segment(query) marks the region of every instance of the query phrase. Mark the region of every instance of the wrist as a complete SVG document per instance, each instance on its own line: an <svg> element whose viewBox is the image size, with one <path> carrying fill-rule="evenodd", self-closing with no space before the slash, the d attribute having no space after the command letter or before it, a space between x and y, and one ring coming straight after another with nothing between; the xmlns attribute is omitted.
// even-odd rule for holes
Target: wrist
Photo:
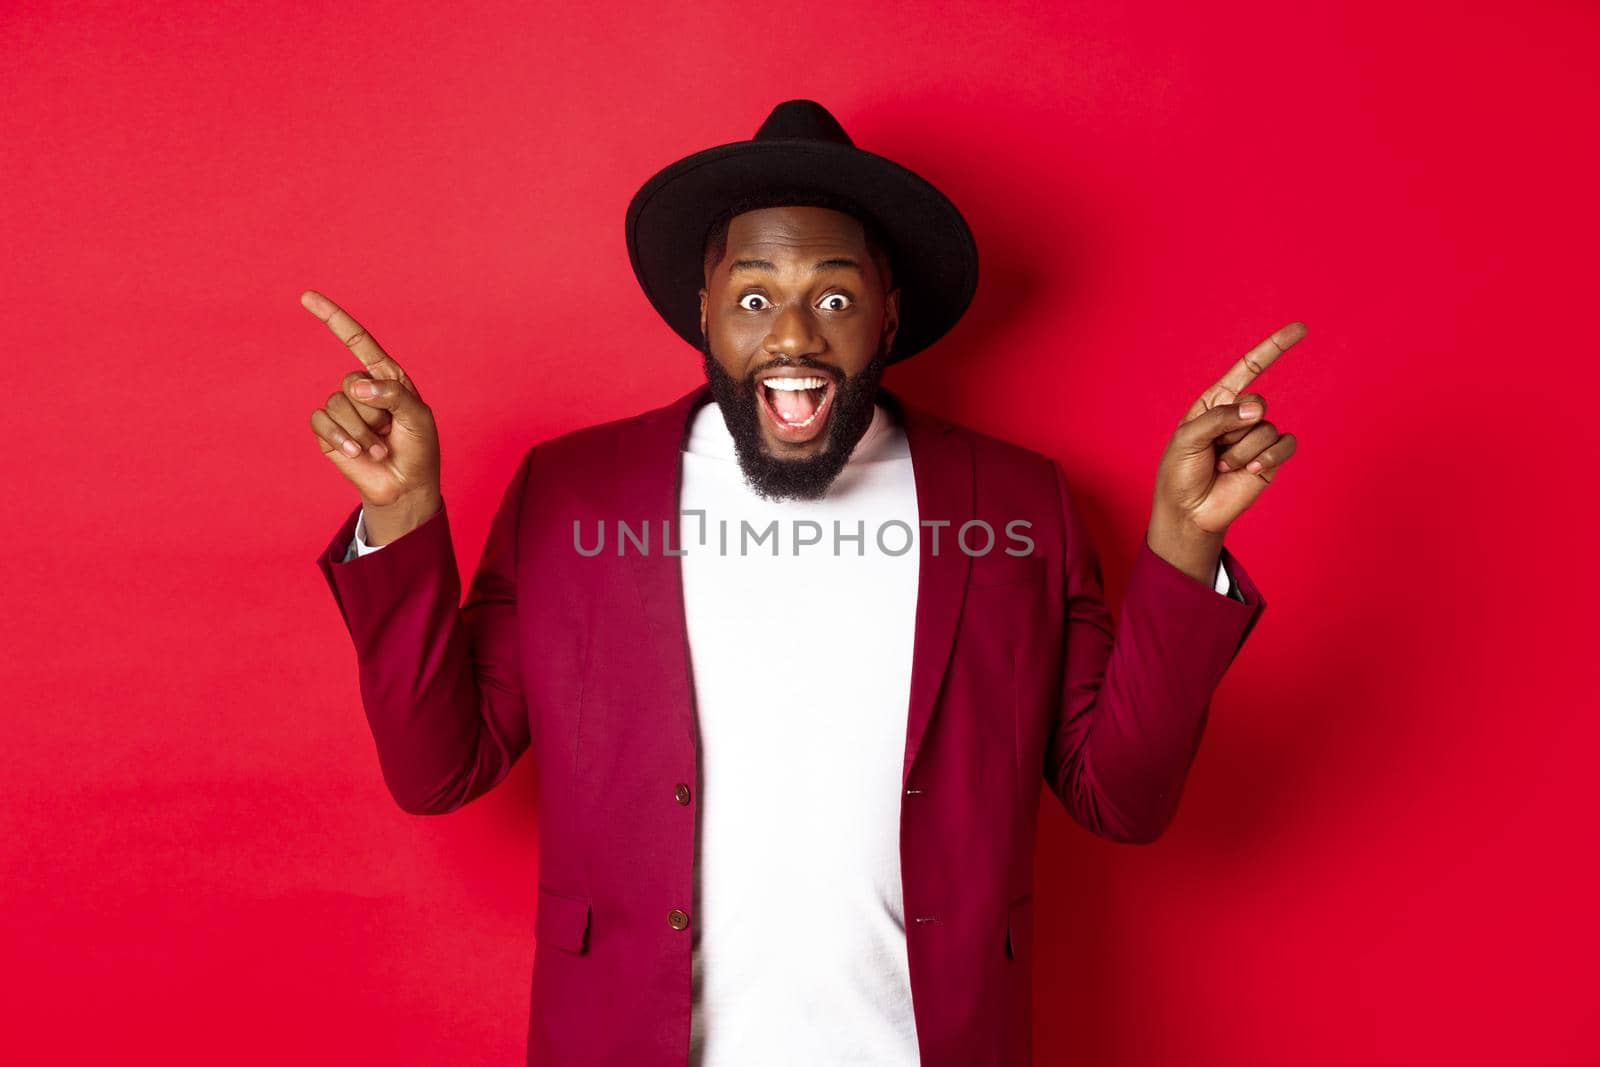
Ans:
<svg viewBox="0 0 1600 1067"><path fill-rule="evenodd" d="M363 500L362 505L367 544L374 547L386 544L410 532L438 513L443 507L442 496L436 488L407 494L389 504L376 504Z"/></svg>
<svg viewBox="0 0 1600 1067"><path fill-rule="evenodd" d="M1153 515L1146 534L1146 543L1153 553L1198 581L1209 586L1215 583L1222 550L1224 534L1204 530L1183 520L1161 515Z"/></svg>

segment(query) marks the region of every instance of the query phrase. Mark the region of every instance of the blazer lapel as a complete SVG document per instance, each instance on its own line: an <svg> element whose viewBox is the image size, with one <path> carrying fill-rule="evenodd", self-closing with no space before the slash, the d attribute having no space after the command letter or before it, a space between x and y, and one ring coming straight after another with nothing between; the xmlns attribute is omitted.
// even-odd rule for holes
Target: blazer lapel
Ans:
<svg viewBox="0 0 1600 1067"><path fill-rule="evenodd" d="M648 552L627 548L663 686L661 697L697 749L699 742L693 692L680 559L664 549L682 550L684 539L678 512L681 486L681 450L694 410L711 399L710 385L702 384L668 405L641 414L632 433L620 436L616 469L622 472L616 506L635 532L647 521L650 539ZM663 521L670 521L671 542L663 543Z"/></svg>
<svg viewBox="0 0 1600 1067"><path fill-rule="evenodd" d="M975 508L973 459L969 443L946 421L905 403L886 387L880 391L885 404L901 418L912 459L919 514L920 561L906 747L901 789L905 788L929 724L950 656L971 566L971 557L961 549L955 537L963 524L973 517Z"/></svg>

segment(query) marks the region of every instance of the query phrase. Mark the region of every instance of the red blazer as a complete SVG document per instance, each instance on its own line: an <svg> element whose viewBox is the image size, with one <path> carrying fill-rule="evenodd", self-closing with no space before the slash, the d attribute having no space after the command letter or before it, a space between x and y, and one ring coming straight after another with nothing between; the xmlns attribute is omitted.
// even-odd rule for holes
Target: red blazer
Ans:
<svg viewBox="0 0 1600 1067"><path fill-rule="evenodd" d="M526 750L537 760L540 854L527 1064L685 1067L689 1048L692 876L696 844L697 728L678 559L659 550L661 521L672 519L674 547L683 544L677 513L680 449L693 410L711 397L704 384L665 407L561 435L526 451L499 505L464 603L446 509L378 552L344 561L360 508L353 508L318 559L355 646L362 697L387 789L408 813L448 813L496 786ZM882 390L907 430L921 520L948 519L937 555L923 527L900 826L905 931L921 1063L933 1067L1030 1063L1034 845L1042 782L1086 829L1115 842L1152 842L1170 823L1207 718L1210 697L1266 603L1229 550L1222 557L1244 601L1229 599L1140 546L1114 628L1095 549L1058 465L1048 457L922 412ZM997 531L994 551L979 557L957 549L952 532L977 517ZM650 524L650 551L614 552L616 520ZM1034 556L1007 556L1006 522L1029 519ZM584 557L574 549L574 519L591 547L599 522L609 531L604 553Z"/></svg>

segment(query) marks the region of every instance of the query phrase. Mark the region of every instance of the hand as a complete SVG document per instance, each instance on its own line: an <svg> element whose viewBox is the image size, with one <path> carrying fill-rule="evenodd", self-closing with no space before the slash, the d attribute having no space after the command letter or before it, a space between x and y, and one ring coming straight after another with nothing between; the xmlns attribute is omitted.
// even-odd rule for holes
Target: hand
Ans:
<svg viewBox="0 0 1600 1067"><path fill-rule="evenodd" d="M313 289L301 293L301 304L319 319L361 360L365 370L349 372L324 406L311 412L310 424L324 453L359 491L367 517L370 544L383 544L410 529L437 510L440 502L440 451L434 418L415 384L360 324L335 303ZM372 389L370 397L361 390Z"/></svg>
<svg viewBox="0 0 1600 1067"><path fill-rule="evenodd" d="M1165 449L1159 465L1151 523L1165 540L1190 536L1201 541L1214 538L1217 543L1233 521L1256 500L1296 449L1294 434L1282 434L1264 418L1266 401L1259 393L1242 393L1260 373L1307 333L1304 324L1298 321L1285 325L1240 358L1216 383L1199 396L1184 416ZM1258 408L1253 417L1246 418L1240 411L1248 403Z"/></svg>

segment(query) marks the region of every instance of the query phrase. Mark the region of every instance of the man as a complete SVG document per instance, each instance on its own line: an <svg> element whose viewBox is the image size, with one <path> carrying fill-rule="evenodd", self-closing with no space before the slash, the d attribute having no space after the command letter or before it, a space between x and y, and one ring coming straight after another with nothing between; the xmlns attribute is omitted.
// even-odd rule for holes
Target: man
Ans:
<svg viewBox="0 0 1600 1067"><path fill-rule="evenodd" d="M976 286L976 251L961 213L923 178L855 146L820 104L797 99L777 106L753 139L701 151L666 168L643 186L627 212L629 255L645 293L674 330L701 350L707 383L661 408L559 436L527 450L498 508L464 604L441 490L436 426L414 382L349 315L315 291L301 299L364 363L310 420L323 450L362 496L318 559L356 647L363 701L388 789L407 812L446 813L487 792L528 749L538 762L541 845L527 1062L567 1065L920 1064L950 1067L1030 1063L1033 841L1042 782L1088 830L1118 842L1151 842L1170 823L1217 685L1266 603L1222 538L1293 452L1293 438L1261 419L1264 399L1243 389L1304 330L1291 323L1241 359L1185 413L1160 462L1151 519L1116 626L1105 603L1097 554L1060 468L1050 458L932 416L879 385L883 368L930 345L962 315Z"/></svg>

